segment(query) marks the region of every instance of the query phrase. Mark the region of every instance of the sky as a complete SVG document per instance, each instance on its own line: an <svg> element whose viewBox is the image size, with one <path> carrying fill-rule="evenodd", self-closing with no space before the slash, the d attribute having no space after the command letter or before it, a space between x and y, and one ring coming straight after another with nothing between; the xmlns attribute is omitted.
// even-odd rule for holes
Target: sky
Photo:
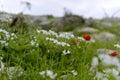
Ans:
<svg viewBox="0 0 120 80"><path fill-rule="evenodd" d="M30 3L31 3L31 10L26 9L24 12L25 14L38 15L48 15L46 14L57 16L63 16L64 14L64 8L68 9L70 11L74 14L76 14L87 18L91 17L95 18L112 17L112 16L116 17L120 17L120 0L0 0L0 11L5 11L11 13L18 13L24 10L25 6L26 8L25 4L22 4L22 2L26 2L26 1Z"/></svg>

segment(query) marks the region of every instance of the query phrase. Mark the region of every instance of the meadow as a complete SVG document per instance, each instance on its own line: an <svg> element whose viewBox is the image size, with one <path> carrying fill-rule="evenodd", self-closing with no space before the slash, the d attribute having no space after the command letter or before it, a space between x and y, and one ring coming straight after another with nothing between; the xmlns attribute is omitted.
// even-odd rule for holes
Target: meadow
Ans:
<svg viewBox="0 0 120 80"><path fill-rule="evenodd" d="M95 40L90 33L83 33L80 35L76 35L75 33L71 32L57 32L50 30L45 30L38 27L30 27L26 29L22 28L14 27L10 27L6 25L8 27L4 27L6 26L0 28L0 76L0 80L120 80L120 59L119 50L120 52L119 38L113 41L103 41ZM114 28L109 30L114 31ZM14 29L16 30L18 31L14 31Z"/></svg>

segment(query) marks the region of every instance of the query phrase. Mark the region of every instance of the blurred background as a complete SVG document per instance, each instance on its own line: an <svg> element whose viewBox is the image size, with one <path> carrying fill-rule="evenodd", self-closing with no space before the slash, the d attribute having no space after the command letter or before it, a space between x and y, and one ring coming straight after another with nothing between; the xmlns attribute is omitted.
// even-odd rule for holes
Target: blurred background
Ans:
<svg viewBox="0 0 120 80"><path fill-rule="evenodd" d="M64 10L65 8L73 13L87 18L91 17L96 18L102 18L107 16L108 17L112 17L112 16L116 17L120 17L120 0L0 0L0 10L3 11L11 13L19 13L23 11L24 14L39 15L47 15L62 16L64 15ZM28 8L27 10L28 7L25 6L29 6L29 10Z"/></svg>
<svg viewBox="0 0 120 80"><path fill-rule="evenodd" d="M18 30L22 30L23 33L30 31L32 30L30 29L36 28L48 30L52 30L58 32L71 32L76 34L77 35L81 35L84 33L89 33L99 40L104 39L108 41L109 40L114 40L116 35L119 36L120 34L120 0L0 0L0 27L4 29L8 29L9 26L11 30L16 33L20 31Z"/></svg>

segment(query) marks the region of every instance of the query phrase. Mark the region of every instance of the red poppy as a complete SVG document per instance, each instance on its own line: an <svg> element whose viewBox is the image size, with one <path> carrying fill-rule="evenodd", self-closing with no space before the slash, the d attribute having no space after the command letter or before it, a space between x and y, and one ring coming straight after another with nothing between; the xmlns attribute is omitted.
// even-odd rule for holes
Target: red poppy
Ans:
<svg viewBox="0 0 120 80"><path fill-rule="evenodd" d="M73 39L70 41L74 44L77 44L78 42L78 40L77 39Z"/></svg>
<svg viewBox="0 0 120 80"><path fill-rule="evenodd" d="M109 55L113 57L118 55L119 54L115 51L114 51L109 54Z"/></svg>
<svg viewBox="0 0 120 80"><path fill-rule="evenodd" d="M83 34L83 38L88 41L92 38L91 37L89 34Z"/></svg>

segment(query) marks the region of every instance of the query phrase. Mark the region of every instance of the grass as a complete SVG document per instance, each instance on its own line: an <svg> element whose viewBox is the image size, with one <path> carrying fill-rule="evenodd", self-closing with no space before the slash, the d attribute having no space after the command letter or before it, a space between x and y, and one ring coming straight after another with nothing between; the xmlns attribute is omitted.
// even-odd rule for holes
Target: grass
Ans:
<svg viewBox="0 0 120 80"><path fill-rule="evenodd" d="M24 30L20 29L19 28L18 32L13 35L11 34L13 33L12 28L4 28L6 27L0 29L4 30L0 32L1 39L0 40L1 41L6 41L3 43L1 42L0 49L0 53L1 61L0 59L1 64L0 73L0 79L3 80L10 80L8 79L15 80L49 80L53 79L58 80L97 80L96 75L94 72L90 71L92 58L95 56L97 56L97 49L101 48L112 49L119 51L120 50L116 48L115 49L114 44L118 42L115 41L107 42L97 41L94 43L86 41L82 41L78 40L77 44L73 44L70 40L75 39L79 36L75 36L69 39L64 38L55 36L54 34L57 34L58 36L58 33L50 33L49 31L41 32L43 31L37 32L37 29L39 28L34 28L30 29L23 33L22 31ZM49 70L53 72L53 74L51 73L52 77L46 73L49 71ZM53 40L46 40L46 38L50 38L54 39L58 41L58 43ZM64 55L63 52L65 50L67 54L67 51L70 51L70 54L68 54ZM61 42L63 42L68 44L71 46L64 45L63 47ZM115 79L111 76L109 77L110 79L108 80L113 80ZM42 70L44 72L45 72L42 76L41 74ZM101 65L100 68L105 67ZM5 30L7 33L9 34L5 34ZM76 72L71 72L74 70ZM13 69L10 68L13 67Z"/></svg>

